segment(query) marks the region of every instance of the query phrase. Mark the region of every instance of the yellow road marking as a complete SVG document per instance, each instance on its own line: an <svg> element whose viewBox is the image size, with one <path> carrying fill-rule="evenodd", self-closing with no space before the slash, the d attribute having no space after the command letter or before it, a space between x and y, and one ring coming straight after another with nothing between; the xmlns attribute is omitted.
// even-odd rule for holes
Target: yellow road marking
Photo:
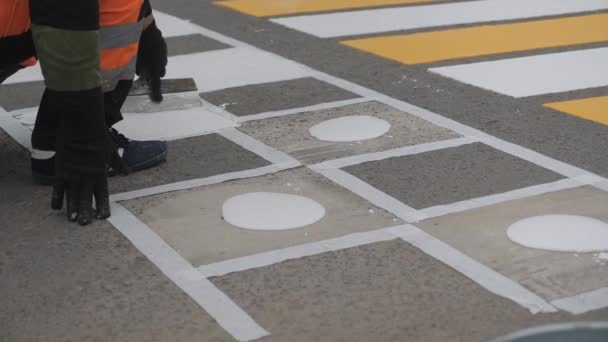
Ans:
<svg viewBox="0 0 608 342"><path fill-rule="evenodd" d="M604 125L608 125L608 96L597 97L561 102L548 103L543 106L550 108L582 118L604 124Z"/></svg>
<svg viewBox="0 0 608 342"><path fill-rule="evenodd" d="M249 15L261 17L285 15L348 9L354 9L390 5L411 4L431 2L438 0L225 0L214 3Z"/></svg>
<svg viewBox="0 0 608 342"><path fill-rule="evenodd" d="M564 18L532 21L520 23L476 26L474 27L419 33L376 37L342 41L341 43L385 58L398 61L407 64L427 63L445 60L545 48L608 41L608 13L596 14Z"/></svg>

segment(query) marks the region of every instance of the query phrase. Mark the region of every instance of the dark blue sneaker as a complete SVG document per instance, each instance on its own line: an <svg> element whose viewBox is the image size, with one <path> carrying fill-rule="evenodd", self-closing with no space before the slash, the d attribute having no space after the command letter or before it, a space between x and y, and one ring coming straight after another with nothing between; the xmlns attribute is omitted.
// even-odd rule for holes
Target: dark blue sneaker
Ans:
<svg viewBox="0 0 608 342"><path fill-rule="evenodd" d="M129 139L114 129L110 127L109 132L116 149L115 151L119 157L118 163L121 163L120 167L115 163L111 163L113 167L109 170L110 175L114 175L118 173L129 173L139 171L153 167L166 161L168 151L166 143L162 141L138 141Z"/></svg>
<svg viewBox="0 0 608 342"><path fill-rule="evenodd" d="M166 159L168 151L166 143L162 141L138 141L129 139L111 127L109 133L115 147L111 164L108 168L108 174L111 176L118 174L126 174L147 169L163 163ZM32 154L31 161L31 166L34 183L44 185L53 185L55 178L55 159L54 152L50 151L39 151L35 150Z"/></svg>

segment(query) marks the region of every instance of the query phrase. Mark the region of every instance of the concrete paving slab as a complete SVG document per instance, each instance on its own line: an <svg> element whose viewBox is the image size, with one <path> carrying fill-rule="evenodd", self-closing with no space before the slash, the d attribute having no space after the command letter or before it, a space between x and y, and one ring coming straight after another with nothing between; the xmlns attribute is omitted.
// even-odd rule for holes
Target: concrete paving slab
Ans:
<svg viewBox="0 0 608 342"><path fill-rule="evenodd" d="M171 56L183 55L201 52L230 48L230 46L200 34L189 34L189 35L169 37L165 38L168 50L168 55Z"/></svg>
<svg viewBox="0 0 608 342"><path fill-rule="evenodd" d="M421 222L417 226L475 259L527 287L547 300L553 300L571 296L608 286L608 268L600 262L593 252L581 254L545 251L527 248L512 242L506 235L507 228L515 222L528 217L551 214L564 214L588 216L608 223L608 211L605 206L608 201L608 193L591 187L585 186L490 206L465 212L440 217Z"/></svg>
<svg viewBox="0 0 608 342"><path fill-rule="evenodd" d="M211 280L272 334L261 341L452 341L481 342L523 328L554 321L606 318L606 311L578 317L561 314L532 315L527 310L508 300L491 294L464 276L402 241L394 240L284 262L266 267L234 273Z"/></svg>
<svg viewBox="0 0 608 342"><path fill-rule="evenodd" d="M301 168L260 177L238 180L196 189L147 197L123 202L126 207L157 233L187 260L197 266L320 240L336 237L356 232L378 229L403 223L392 215L374 206L319 175L305 168ZM325 207L326 215L323 219L307 227L283 231L257 231L241 229L231 225L222 219L222 204L228 199L241 194L260 191L294 194L311 198Z"/></svg>
<svg viewBox="0 0 608 342"><path fill-rule="evenodd" d="M3 161L0 165L0 277L0 323L0 341L233 341L219 325L143 256L131 243L108 223L99 221L86 228L67 222L63 214L50 211L50 188L32 185L29 170L29 153L13 141L0 128L0 155Z"/></svg>
<svg viewBox="0 0 608 342"><path fill-rule="evenodd" d="M480 197L559 180L562 176L550 171L480 143L466 145L407 156L393 158L351 166L343 170L367 182L376 188L412 207L419 209Z"/></svg>
<svg viewBox="0 0 608 342"><path fill-rule="evenodd" d="M202 136L168 142L168 157L167 162L157 167L125 176L115 176L110 179L110 187L111 193L119 193L187 180L208 177L216 175L267 166L271 163L216 133Z"/></svg>
<svg viewBox="0 0 608 342"><path fill-rule="evenodd" d="M446 129L441 128L414 116L377 102L372 101L364 103L335 108L243 123L238 129L275 148L287 153L305 163L311 164L333 159L365 153L381 151L406 146L450 139L459 137L459 135ZM351 115L368 115L388 121L391 125L391 130L383 136L374 139L357 142L329 142L316 139L308 132L311 127L324 121Z"/></svg>
<svg viewBox="0 0 608 342"><path fill-rule="evenodd" d="M358 96L340 88L318 80L314 78L302 78L293 80L275 82L262 84L231 88L213 92L202 93L201 97L211 103L221 106L229 112L238 116L250 115L265 112L274 111L309 106L324 103L357 98Z"/></svg>

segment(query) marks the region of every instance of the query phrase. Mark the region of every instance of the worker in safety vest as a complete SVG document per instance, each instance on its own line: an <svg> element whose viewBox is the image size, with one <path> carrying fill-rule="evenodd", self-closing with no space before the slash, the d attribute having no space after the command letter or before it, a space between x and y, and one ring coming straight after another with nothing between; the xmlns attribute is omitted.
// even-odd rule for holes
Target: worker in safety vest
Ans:
<svg viewBox="0 0 608 342"><path fill-rule="evenodd" d="M153 89L153 99L160 102L160 78L164 76L167 62L167 48L160 31L156 26L148 0L0 0L0 83L23 67L34 65L39 58L46 86L40 105L32 138L32 171L36 181L53 184L52 207L60 210L66 197L68 219L84 224L90 223L94 217L105 218L110 216L107 181L108 174L132 172L154 166L166 159L167 149L163 141L136 141L128 139L110 127L122 119L121 108L132 84L135 72L149 81ZM96 209L92 204L95 197Z"/></svg>

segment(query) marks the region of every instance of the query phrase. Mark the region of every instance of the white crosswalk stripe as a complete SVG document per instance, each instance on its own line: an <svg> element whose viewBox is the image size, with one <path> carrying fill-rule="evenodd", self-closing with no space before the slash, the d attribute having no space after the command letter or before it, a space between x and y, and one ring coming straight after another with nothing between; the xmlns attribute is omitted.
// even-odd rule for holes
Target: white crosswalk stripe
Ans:
<svg viewBox="0 0 608 342"><path fill-rule="evenodd" d="M608 9L608 2L603 0L589 0L585 1L575 0L484 0L420 6L366 10L338 13L300 16L271 19L275 23L322 38L327 38L358 35L445 26L531 18Z"/></svg>

